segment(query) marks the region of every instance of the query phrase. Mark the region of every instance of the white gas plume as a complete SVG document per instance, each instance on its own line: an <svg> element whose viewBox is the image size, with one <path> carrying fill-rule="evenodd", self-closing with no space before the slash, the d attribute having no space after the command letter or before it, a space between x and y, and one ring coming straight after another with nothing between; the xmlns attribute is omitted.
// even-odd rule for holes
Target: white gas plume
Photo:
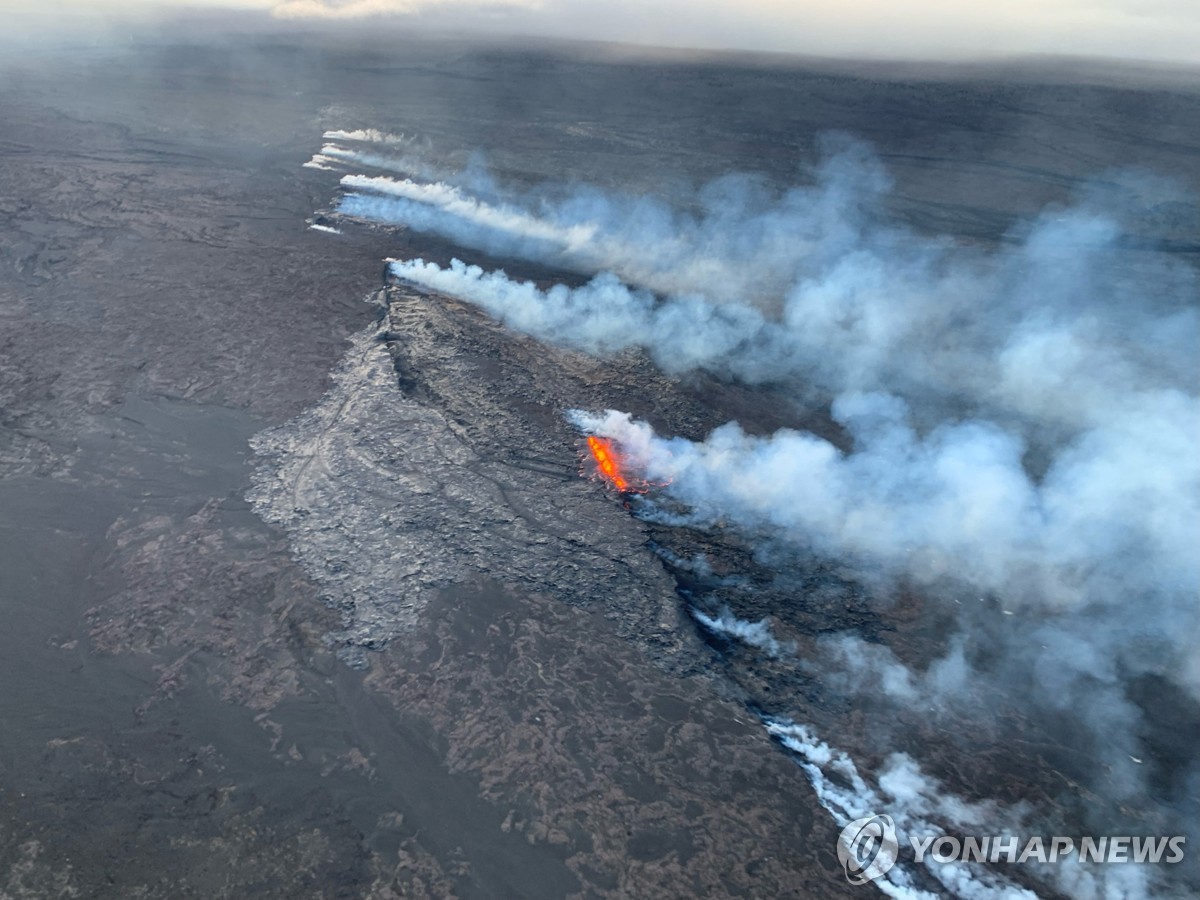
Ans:
<svg viewBox="0 0 1200 900"><path fill-rule="evenodd" d="M716 616L697 609L690 611L693 618L712 634L742 643L765 652L770 657L778 658L795 652L795 644L778 640L772 632L769 621L765 619L753 622L737 618L728 607L723 607Z"/></svg>
<svg viewBox="0 0 1200 900"><path fill-rule="evenodd" d="M1123 210L1113 210L1107 197L1084 198L1074 208L1048 211L1013 235L1012 245L990 253L880 223L887 178L861 147L850 144L818 166L815 185L771 197L753 183L731 178L706 191L708 210L699 216L677 213L651 200L610 199L583 193L537 212L516 203L492 205L451 186L349 176L345 185L359 190L342 199L342 212L426 229L487 251L602 271L592 282L579 288L539 287L457 262L447 270L415 259L394 265L395 275L474 301L517 329L600 353L640 345L670 372L698 368L753 383L798 379L833 392L888 390L912 398L922 424L955 403L1068 431L1094 426L1121 412L1172 404L1171 396L1194 383L1194 355L1200 333L1195 270L1163 253L1124 254ZM1170 187L1147 177L1126 178L1153 205L1169 195ZM1035 428L1023 436L1040 441Z"/></svg>

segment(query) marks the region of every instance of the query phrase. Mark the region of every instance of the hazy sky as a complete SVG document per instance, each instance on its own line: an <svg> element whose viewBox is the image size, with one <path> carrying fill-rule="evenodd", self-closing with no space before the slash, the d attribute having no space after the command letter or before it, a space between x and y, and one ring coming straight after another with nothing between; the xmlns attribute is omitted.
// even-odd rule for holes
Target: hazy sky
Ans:
<svg viewBox="0 0 1200 900"><path fill-rule="evenodd" d="M1200 63L1200 0L610 0L232 0L43 0L0 0L0 29L27 26L37 18L42 29L118 20L146 7L227 7L264 10L283 20L332 21L372 17L395 21L401 27L437 27L496 33L570 37L684 47L768 50L820 55L968 59L1026 53L1101 56ZM48 11L55 11L55 25L45 21Z"/></svg>

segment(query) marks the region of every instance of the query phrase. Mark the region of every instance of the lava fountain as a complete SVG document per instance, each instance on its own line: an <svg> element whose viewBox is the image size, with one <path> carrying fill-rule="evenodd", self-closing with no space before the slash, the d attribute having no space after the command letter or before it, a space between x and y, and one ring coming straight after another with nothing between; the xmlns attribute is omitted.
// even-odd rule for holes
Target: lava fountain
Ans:
<svg viewBox="0 0 1200 900"><path fill-rule="evenodd" d="M618 491L626 492L631 489L628 481L622 473L620 457L611 441L593 436L588 436L587 441L588 448L595 462L599 474Z"/></svg>

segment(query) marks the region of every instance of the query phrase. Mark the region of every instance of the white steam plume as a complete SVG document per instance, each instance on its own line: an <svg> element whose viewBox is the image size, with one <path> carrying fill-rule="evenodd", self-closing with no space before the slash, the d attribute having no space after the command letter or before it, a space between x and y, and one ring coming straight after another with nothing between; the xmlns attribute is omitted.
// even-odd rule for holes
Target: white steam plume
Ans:
<svg viewBox="0 0 1200 900"><path fill-rule="evenodd" d="M336 129L324 131L323 138L328 141L351 141L389 145L406 146L413 144L415 139L408 135L390 133L375 129L366 129L344 130Z"/></svg>
<svg viewBox="0 0 1200 900"><path fill-rule="evenodd" d="M446 170L426 161L420 154L413 152L397 154L396 150L398 146L411 148L415 142L405 142L401 146L399 136L388 136L394 139L385 144L388 152L382 153L367 150L347 148L335 143L327 143L303 166L333 171L360 166L418 176L427 179L446 177ZM343 132L326 132L337 134Z"/></svg>
<svg viewBox="0 0 1200 900"><path fill-rule="evenodd" d="M1195 598L1200 594L1200 557L1193 552L1200 511L1200 458L1194 452L1195 435L1200 433L1200 401L1180 394L1163 394L1158 406L1124 413L1063 447L1039 482L1022 468L1022 443L989 421L945 423L923 437L910 427L904 402L888 394L856 394L838 398L832 414L854 436L855 450L846 454L815 435L784 429L769 437L748 436L735 423L718 428L704 442L661 438L646 424L614 411L599 415L576 412L570 416L581 430L618 441L629 464L691 510L690 520L703 524L725 520L830 554L905 575L928 586L954 582L995 594L1008 609L1033 611L1071 624L1104 643L1093 648L1095 676L1111 682L1119 662L1172 679L1200 699L1200 681L1192 650L1200 634ZM1131 603L1138 604L1137 622L1130 621ZM1112 635L1102 635L1103 624L1115 627Z"/></svg>
<svg viewBox="0 0 1200 900"><path fill-rule="evenodd" d="M887 390L922 399L916 411L924 422L956 403L1071 430L1102 424L1114 410L1128 412L1162 403L1162 396L1193 384L1200 321L1195 270L1162 254L1120 254L1123 238L1117 219L1090 201L1071 211L1048 213L1032 224L1015 247L991 254L864 223L865 215L852 197L875 197L875 189L854 191L846 184L863 164L843 160L826 164L823 186L781 201L764 211L736 191L732 210L697 221L660 214L651 228L623 218L615 239L610 215L535 217L516 207L483 204L448 186L349 177L345 184L382 192L344 197L343 212L410 224L486 250L610 270L667 294L665 298L628 286L615 274L602 274L584 287L543 289L457 262L446 270L419 260L394 264L394 274L479 304L508 324L535 335L601 353L641 345L669 372L700 368L753 383L799 379L834 392ZM758 235L773 228L785 235L738 251L747 233ZM1146 192L1158 189L1143 178Z"/></svg>
<svg viewBox="0 0 1200 900"><path fill-rule="evenodd" d="M511 327L554 342L567 344L596 354L610 354L632 346L646 346L664 369L675 372L727 362L747 377L756 363L750 361L746 370L735 362L765 335L775 330L756 309L744 306L715 304L699 296L681 297L668 304L659 304L650 292L631 289L610 274L602 274L583 287L571 289L559 284L543 292L530 282L514 282L502 272L489 273L456 260L446 269L418 260L393 262L391 272L398 277L475 303Z"/></svg>
<svg viewBox="0 0 1200 900"><path fill-rule="evenodd" d="M417 230L438 232L459 240L472 238L472 242L500 252L520 252L530 256L572 252L586 245L595 235L595 227L584 225L560 228L508 206L496 207L466 195L458 188L444 183L422 184L405 179L348 175L342 178L342 185L360 193L352 193L343 198L339 209L343 214L388 221L400 221ZM490 232L494 236L490 242L483 236Z"/></svg>
<svg viewBox="0 0 1200 900"><path fill-rule="evenodd" d="M949 574L1012 599L1013 604L1036 603L1068 608L1100 593L1125 595L1161 584L1185 592L1197 587L1200 559L1189 551L1200 514L1200 462L1192 443L1200 430L1200 405L1195 398L1165 393L1158 407L1134 412L1085 433L1062 450L1038 483L1022 469L1022 444L991 422L970 421L947 424L922 437L908 424L906 404L890 394L855 394L837 399L832 414L854 437L855 451L844 454L823 438L786 428L767 438L747 435L734 423L715 430L704 443L659 438L648 425L613 410L599 416L576 411L571 418L583 431L618 440L630 464L691 509L697 521L728 519L753 528L765 526L831 554L860 556L933 582ZM1138 558L1147 565L1128 567Z"/></svg>
<svg viewBox="0 0 1200 900"><path fill-rule="evenodd" d="M715 617L697 609L690 611L693 618L712 634L732 639L764 651L768 656L776 658L795 653L795 647L793 643L779 641L772 633L768 619L752 622L737 618L728 607L723 607Z"/></svg>
<svg viewBox="0 0 1200 900"><path fill-rule="evenodd" d="M380 194L382 183L342 198L342 211L349 215L404 225L444 235L463 245L500 255L514 255L592 270L607 269L636 284L661 293L700 293L719 301L773 302L800 280L863 241L865 230L884 242L909 241L910 235L869 226L870 217L889 186L887 176L862 145L830 140L838 149L815 170L815 186L794 188L779 194L752 177L732 176L715 181L696 192L696 212L682 212L652 198L613 196L592 188L550 189L462 215L436 202L421 210L413 203L389 203ZM913 245L919 256L928 255L922 246ZM539 240L530 243L529 231L536 231ZM591 235L585 244L577 239L581 233Z"/></svg>

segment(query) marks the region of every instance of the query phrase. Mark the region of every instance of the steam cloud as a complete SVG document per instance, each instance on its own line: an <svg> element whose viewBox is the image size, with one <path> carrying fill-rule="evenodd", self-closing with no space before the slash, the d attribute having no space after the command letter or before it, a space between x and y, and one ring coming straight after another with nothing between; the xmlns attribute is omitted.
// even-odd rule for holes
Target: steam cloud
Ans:
<svg viewBox="0 0 1200 900"><path fill-rule="evenodd" d="M1033 606L1066 616L1110 606L1123 612L1131 598L1158 597L1157 614L1178 613L1180 626L1190 624L1200 573L1192 548L1194 522L1200 520L1192 436L1200 432L1200 410L1183 400L1150 414L1089 431L1060 452L1039 483L1022 469L1022 444L990 422L944 424L922 438L911 428L905 405L891 394L842 395L833 406L834 417L854 435L855 451L844 454L828 442L805 432L783 430L768 438L749 436L733 423L716 430L703 442L659 438L649 426L618 412L571 415L581 430L617 440L633 466L654 481L670 483L662 490L689 507L692 521L709 524L724 519L810 545L822 553L882 565L933 585L949 577L994 593L1015 609ZM1157 662L1200 697L1189 643Z"/></svg>
<svg viewBox="0 0 1200 900"><path fill-rule="evenodd" d="M692 617L712 634L735 640L760 649L772 657L779 657L795 652L794 645L779 641L771 632L769 622L765 619L755 622L738 619L727 607L720 610L719 614L714 616L698 610L692 610Z"/></svg>
<svg viewBox="0 0 1200 900"><path fill-rule="evenodd" d="M787 430L765 438L746 435L735 423L721 427L703 442L662 438L624 413L572 414L580 429L619 441L633 467L668 486L662 490L688 508L688 519L700 525L727 520L831 556L849 558L960 597L986 591L1016 616L1007 632L1008 647L1003 674L1062 715L1086 715L1094 726L1096 758L1123 774L1108 788L1129 797L1141 789L1127 758L1142 755L1136 743L1138 712L1122 692L1124 678L1147 673L1168 679L1200 699L1195 648L1200 571L1193 548L1200 506L1193 438L1200 430L1196 404L1185 400L1085 432L1060 451L1039 483L1023 469L1021 443L992 423L974 422L941 425L922 439L907 422L905 405L888 394L859 394L839 397L833 413L854 435L855 451L846 454L811 434ZM892 672L895 697L915 700L918 693ZM966 640L991 641L993 635L967 631ZM960 667L952 687L962 690L967 673Z"/></svg>
<svg viewBox="0 0 1200 900"><path fill-rule="evenodd" d="M361 191L373 191L385 196L372 197L359 193L350 194L342 202L341 211L346 214L403 222L417 230L438 232L462 241L479 244L504 252L517 252L534 257L556 250L564 253L584 246L595 235L595 229L587 226L563 228L510 208L494 207L465 195L456 187L441 183L419 184L408 179L348 175L342 178L342 186Z"/></svg>
<svg viewBox="0 0 1200 900"><path fill-rule="evenodd" d="M1069 428L1100 424L1114 413L1170 404L1191 384L1199 325L1194 270L1152 253L1137 261L1113 252L1122 247L1122 221L1112 197L1096 196L1069 210L1050 211L1029 226L1017 247L991 255L877 223L887 179L876 163L856 147L835 155L817 170L817 185L772 198L753 180L729 178L702 191L703 214L689 217L649 200L609 200L589 192L578 193L539 213L472 200L455 187L349 176L342 212L432 231L489 252L608 271L580 289L542 289L459 263L446 270L416 261L396 264L394 274L469 299L518 329L598 353L642 345L670 372L698 367L754 383L795 377L835 392L884 390L919 399L918 413L964 400L995 414ZM1145 179L1135 185L1151 204L1169 195L1169 186Z"/></svg>
<svg viewBox="0 0 1200 900"><path fill-rule="evenodd" d="M814 384L827 391L850 449L793 428L758 437L729 422L700 442L665 435L619 411L570 413L580 430L618 441L629 464L661 489L673 517L699 525L730 522L775 544L843 559L880 578L903 577L947 604L984 597L1007 616L982 628L977 603L963 603L953 650L922 673L909 671L885 649L847 635L821 644L831 677L861 691L869 684L905 704L963 696L975 678L1011 685L1045 713L1082 724L1107 795L1128 799L1143 793L1140 710L1127 693L1130 682L1146 675L1174 685L1192 702L1200 701L1200 555L1196 551L1200 513L1200 410L1195 365L1200 327L1195 269L1128 237L1178 200L1176 187L1149 176L1122 175L1113 188L1086 193L1072 208L1047 210L992 252L885 224L886 173L863 147L840 140L814 172L813 185L775 194L754 179L728 178L701 191L697 210L687 214L647 199L613 198L585 189L487 203L447 184L349 176L341 212L435 232L478 249L601 272L581 287L541 287L456 261L446 268L420 260L393 262L393 275L471 301L517 330L600 355L640 346L670 373L699 369L779 391ZM740 621L727 610L698 622L777 656L781 646L764 624ZM1124 873L1070 888L1080 897L1112 889L1144 893L1140 875Z"/></svg>
<svg viewBox="0 0 1200 900"><path fill-rule="evenodd" d="M372 129L348 131L340 130L327 131L324 136L327 143L303 166L311 168L333 171L340 166L357 165L381 170L416 174L427 179L437 179L445 176L445 171L424 159L421 152L427 148L420 147L414 138L382 132ZM380 145L385 149L381 152L371 145ZM342 146L347 143L354 143L352 147Z"/></svg>
<svg viewBox="0 0 1200 900"><path fill-rule="evenodd" d="M667 294L698 293L720 302L775 297L863 241L867 218L888 190L889 178L863 147L839 138L829 138L832 154L815 170L816 185L776 193L759 179L734 175L705 186L696 194L697 211L683 212L650 198L613 196L587 187L565 190L545 189L525 197L492 203L477 201L469 215L449 204L465 200L458 188L448 184L425 185L425 197L413 196L414 185L383 179L345 181L348 192L340 208L347 215L397 223L447 236L464 245L501 255L511 255L576 267L584 271L609 270L641 287ZM928 254L922 242L907 233L880 228L871 237L884 242L909 242L922 258ZM423 209L395 200L397 194L426 203Z"/></svg>

